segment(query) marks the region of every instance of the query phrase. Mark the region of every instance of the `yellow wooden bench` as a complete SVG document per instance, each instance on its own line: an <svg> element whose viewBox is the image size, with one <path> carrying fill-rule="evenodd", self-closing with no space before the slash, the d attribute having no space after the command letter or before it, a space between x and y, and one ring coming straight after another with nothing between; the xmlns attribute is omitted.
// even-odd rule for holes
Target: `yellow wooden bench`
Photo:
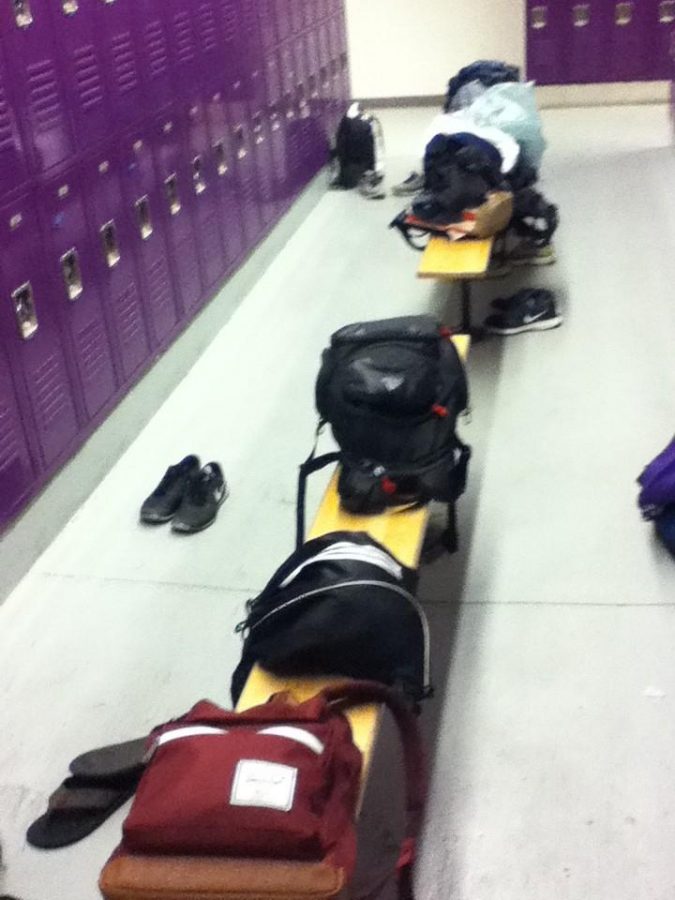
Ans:
<svg viewBox="0 0 675 900"><path fill-rule="evenodd" d="M497 238L477 239L467 239L454 242L442 236L431 238L424 252L417 274L417 278L461 283L462 317L461 329L463 333L477 337L479 332L472 326L471 312L471 281L487 277L489 265L498 240Z"/></svg>

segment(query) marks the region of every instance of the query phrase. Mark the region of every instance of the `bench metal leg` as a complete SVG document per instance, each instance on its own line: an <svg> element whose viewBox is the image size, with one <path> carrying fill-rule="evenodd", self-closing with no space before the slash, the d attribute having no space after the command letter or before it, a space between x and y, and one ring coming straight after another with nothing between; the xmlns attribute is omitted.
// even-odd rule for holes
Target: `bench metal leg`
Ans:
<svg viewBox="0 0 675 900"><path fill-rule="evenodd" d="M451 554L457 553L459 546L459 540L457 522L457 518L456 503L448 503L448 514L447 529L443 538L443 543L447 551Z"/></svg>
<svg viewBox="0 0 675 900"><path fill-rule="evenodd" d="M484 335L483 329L473 325L471 311L471 281L464 279L460 281L462 314L461 333L470 335L475 342L481 340Z"/></svg>

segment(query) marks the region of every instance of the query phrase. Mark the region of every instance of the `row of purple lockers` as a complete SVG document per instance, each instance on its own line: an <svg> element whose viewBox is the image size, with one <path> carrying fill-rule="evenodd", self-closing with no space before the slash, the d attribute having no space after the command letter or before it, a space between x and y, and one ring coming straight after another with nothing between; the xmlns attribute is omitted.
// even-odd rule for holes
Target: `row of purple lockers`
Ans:
<svg viewBox="0 0 675 900"><path fill-rule="evenodd" d="M66 460L122 396L285 211L301 189L327 160L328 141L350 96L348 70L343 49L324 79L319 64L315 90L289 90L266 73L254 93L225 84L188 102L178 96L163 111L75 159L70 166L41 174L26 189L5 198L0 205L0 354L0 526L9 522L56 468ZM264 60L276 59L281 71L284 59L268 50Z"/></svg>
<svg viewBox="0 0 675 900"><path fill-rule="evenodd" d="M547 0L528 0L528 75L541 84L580 84L670 79L675 69L675 0Z"/></svg>
<svg viewBox="0 0 675 900"><path fill-rule="evenodd" d="M0 5L0 198L9 190L19 191L34 175L68 167L76 156L108 140L110 134L138 125L171 104L177 96L190 101L196 92L204 96L221 89L229 99L252 100L261 95L264 78L283 77L286 88L291 80L293 93L301 87L310 95L320 80L326 81L347 52L341 0L155 0L7 0Z"/></svg>

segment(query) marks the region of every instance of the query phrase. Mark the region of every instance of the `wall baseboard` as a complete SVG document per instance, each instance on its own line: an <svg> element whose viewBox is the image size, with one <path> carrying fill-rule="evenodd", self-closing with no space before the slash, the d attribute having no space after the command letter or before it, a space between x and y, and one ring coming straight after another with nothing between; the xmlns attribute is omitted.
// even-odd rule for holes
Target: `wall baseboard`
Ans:
<svg viewBox="0 0 675 900"><path fill-rule="evenodd" d="M61 469L0 539L0 603L2 602L108 473L230 318L242 300L325 193L327 182L325 172L321 172L312 181L270 233L229 280L145 375L131 390L70 461Z"/></svg>
<svg viewBox="0 0 675 900"><path fill-rule="evenodd" d="M645 82L578 85L544 86L537 87L537 96L541 109L575 107L647 104L656 104L668 102L670 94L669 82ZM365 98L359 101L366 108L395 108L430 107L438 109L443 106L444 95L428 95L424 96Z"/></svg>

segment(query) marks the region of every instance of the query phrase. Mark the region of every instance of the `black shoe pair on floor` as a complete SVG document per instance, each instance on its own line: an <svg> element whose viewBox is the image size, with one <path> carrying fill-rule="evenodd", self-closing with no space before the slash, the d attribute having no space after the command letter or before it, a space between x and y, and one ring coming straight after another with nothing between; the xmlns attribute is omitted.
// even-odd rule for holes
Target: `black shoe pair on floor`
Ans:
<svg viewBox="0 0 675 900"><path fill-rule="evenodd" d="M227 488L221 467L215 462L210 462L202 468L199 458L191 454L177 464L168 468L162 480L152 493L143 503L140 515L141 521L147 524L161 524L172 521L172 530L177 533L190 534L203 530L215 521L219 507L227 497Z"/></svg>

